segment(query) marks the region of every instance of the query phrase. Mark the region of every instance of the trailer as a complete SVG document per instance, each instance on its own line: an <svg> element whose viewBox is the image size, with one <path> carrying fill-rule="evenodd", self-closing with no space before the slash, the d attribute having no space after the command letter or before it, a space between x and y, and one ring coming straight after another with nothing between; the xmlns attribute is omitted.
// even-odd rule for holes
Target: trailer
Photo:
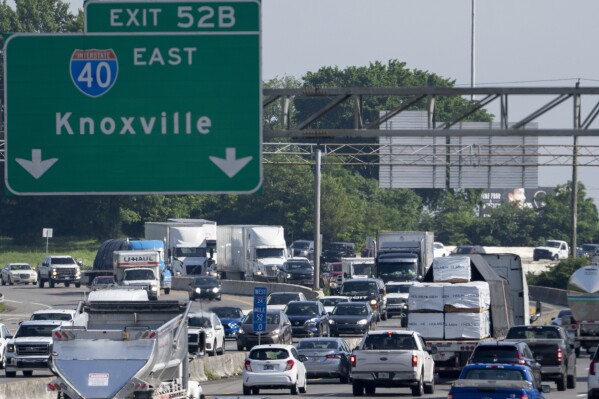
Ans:
<svg viewBox="0 0 599 399"><path fill-rule="evenodd" d="M60 399L119 399L140 398L199 399L204 396L198 383L189 381L187 329L187 316L191 307L190 303L181 301L167 301L89 300L79 303L78 311L88 313L88 323L82 326L65 326L55 330L52 356L50 362L50 368L57 378L47 384L47 391L55 392ZM114 297L118 299L118 290L114 290Z"/></svg>
<svg viewBox="0 0 599 399"><path fill-rule="evenodd" d="M581 348L585 349L588 353L599 345L599 265L595 264L594 265L582 267L575 271L569 279L567 296L568 300L568 304L572 312L573 317L569 317L570 320L563 320L562 326L571 332L575 332L575 347L576 355L579 356Z"/></svg>

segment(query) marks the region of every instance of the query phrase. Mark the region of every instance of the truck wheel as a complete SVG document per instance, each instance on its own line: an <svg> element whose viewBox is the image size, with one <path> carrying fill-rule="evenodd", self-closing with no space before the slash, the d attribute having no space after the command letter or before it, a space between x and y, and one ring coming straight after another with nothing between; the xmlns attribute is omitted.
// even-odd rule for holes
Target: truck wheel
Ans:
<svg viewBox="0 0 599 399"><path fill-rule="evenodd" d="M54 288L55 284L53 280L51 279L49 279L48 284L49 284L49 288Z"/></svg>
<svg viewBox="0 0 599 399"><path fill-rule="evenodd" d="M75 283L75 287L78 288L82 287L81 286L81 283L79 282L80 283Z"/></svg>
<svg viewBox="0 0 599 399"><path fill-rule="evenodd" d="M353 396L363 396L364 394L364 387L361 383L354 381L353 380L352 386L352 390Z"/></svg>
<svg viewBox="0 0 599 399"><path fill-rule="evenodd" d="M567 378L567 388L570 389L575 389L576 387L576 376L574 375L568 375Z"/></svg>
<svg viewBox="0 0 599 399"><path fill-rule="evenodd" d="M170 290L172 289L168 288L165 288L164 291L165 295L169 295L170 294Z"/></svg>
<svg viewBox="0 0 599 399"><path fill-rule="evenodd" d="M386 310L381 316L381 319L384 321L386 321L388 317L387 312Z"/></svg>
<svg viewBox="0 0 599 399"><path fill-rule="evenodd" d="M252 391L251 393L251 388L244 385L243 386L243 394L246 395L251 395Z"/></svg>
<svg viewBox="0 0 599 399"><path fill-rule="evenodd" d="M64 283L65 287L70 287L70 282L66 282Z"/></svg>
<svg viewBox="0 0 599 399"><path fill-rule="evenodd" d="M417 386L411 386L412 396L416 396L418 397L422 396L424 392L423 379L422 372L419 380L417 384Z"/></svg>
<svg viewBox="0 0 599 399"><path fill-rule="evenodd" d="M5 371L5 377L8 378L16 377L16 371Z"/></svg>
<svg viewBox="0 0 599 399"><path fill-rule="evenodd" d="M44 288L44 285L45 281L40 277L42 276L38 275L38 284L39 288Z"/></svg>
<svg viewBox="0 0 599 399"><path fill-rule="evenodd" d="M23 376L27 377L31 377L33 374L33 370L25 370L21 373L23 373Z"/></svg>
<svg viewBox="0 0 599 399"><path fill-rule="evenodd" d="M580 356L580 347L576 347L578 348L575 348L575 354L576 358L579 358Z"/></svg>
<svg viewBox="0 0 599 399"><path fill-rule="evenodd" d="M365 386L365 393L368 395L374 395L376 391L376 387L373 385L369 384Z"/></svg>
<svg viewBox="0 0 599 399"><path fill-rule="evenodd" d="M559 255L557 254L553 256L553 260L555 261L559 261Z"/></svg>
<svg viewBox="0 0 599 399"><path fill-rule="evenodd" d="M431 380L429 383L425 383L424 386L424 393L427 394L433 394L435 390L435 384L434 375L433 375Z"/></svg>
<svg viewBox="0 0 599 399"><path fill-rule="evenodd" d="M567 379L566 375L562 375L557 381L556 379L557 390L560 391L565 391L566 389L566 385Z"/></svg>

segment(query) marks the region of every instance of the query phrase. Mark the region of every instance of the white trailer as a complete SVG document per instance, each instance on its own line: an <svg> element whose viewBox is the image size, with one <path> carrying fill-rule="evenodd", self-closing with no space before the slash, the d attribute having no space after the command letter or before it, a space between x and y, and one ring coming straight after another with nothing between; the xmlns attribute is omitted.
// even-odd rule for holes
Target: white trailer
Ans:
<svg viewBox="0 0 599 399"><path fill-rule="evenodd" d="M287 248L284 236L284 230L282 226L247 225L219 225L217 229L217 238L219 258L217 269L222 278L270 281L276 281L278 268L287 260Z"/></svg>
<svg viewBox="0 0 599 399"><path fill-rule="evenodd" d="M149 240L160 240L165 242L167 254L167 262L172 269L174 274L182 276L211 274L217 262L217 248L216 243L217 227L216 222L202 219L170 219L166 222L145 222L145 238Z"/></svg>
<svg viewBox="0 0 599 399"><path fill-rule="evenodd" d="M50 364L56 379L47 384L47 390L54 392L64 399L111 399L142 398L199 399L202 394L199 383L189 381L187 335L187 315L191 307L190 303L175 301L88 301L79 303L79 310L90 315L85 326L65 326L54 332L53 352Z"/></svg>

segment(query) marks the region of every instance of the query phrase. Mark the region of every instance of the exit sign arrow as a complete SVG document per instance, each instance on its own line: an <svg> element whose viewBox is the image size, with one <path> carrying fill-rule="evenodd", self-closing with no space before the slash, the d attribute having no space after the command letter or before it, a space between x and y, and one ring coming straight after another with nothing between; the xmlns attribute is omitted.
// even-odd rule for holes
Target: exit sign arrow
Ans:
<svg viewBox="0 0 599 399"><path fill-rule="evenodd" d="M26 170L36 179L38 179L51 167L58 161L58 158L51 158L43 161L41 154L41 149L32 149L32 159L28 160L20 158L16 158L16 162L18 163Z"/></svg>
<svg viewBox="0 0 599 399"><path fill-rule="evenodd" d="M213 156L209 157L211 161L225 173L228 177L232 178L252 160L252 156L245 157L237 159L236 156L236 148L232 147L226 147L226 158L224 159Z"/></svg>

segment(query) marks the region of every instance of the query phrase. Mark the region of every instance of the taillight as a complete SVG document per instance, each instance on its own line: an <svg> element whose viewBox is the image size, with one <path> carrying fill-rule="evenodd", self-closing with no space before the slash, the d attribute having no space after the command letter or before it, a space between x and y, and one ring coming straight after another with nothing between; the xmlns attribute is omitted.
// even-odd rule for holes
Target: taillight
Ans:
<svg viewBox="0 0 599 399"><path fill-rule="evenodd" d="M326 355L325 358L330 359L339 359L342 357L338 354L328 354L330 355Z"/></svg>
<svg viewBox="0 0 599 399"><path fill-rule="evenodd" d="M248 359L247 361L246 359L244 366L247 371L252 371L251 365L251 361Z"/></svg>
<svg viewBox="0 0 599 399"><path fill-rule="evenodd" d="M518 362L518 364L522 364L522 365L526 364L526 362L522 357L520 353L521 352L517 352Z"/></svg>
<svg viewBox="0 0 599 399"><path fill-rule="evenodd" d="M412 367L417 367L418 365L418 356L416 355L412 355Z"/></svg>
<svg viewBox="0 0 599 399"><path fill-rule="evenodd" d="M291 370L294 366L295 363L294 362L292 359L288 359L290 360L287 360L286 364L287 364L285 371Z"/></svg>
<svg viewBox="0 0 599 399"><path fill-rule="evenodd" d="M563 352L561 348L558 348L557 351L557 358L559 362L560 360L560 363L563 359Z"/></svg>
<svg viewBox="0 0 599 399"><path fill-rule="evenodd" d="M447 397L447 399L454 399L454 397L452 393L449 393Z"/></svg>
<svg viewBox="0 0 599 399"><path fill-rule="evenodd" d="M590 364L589 369L589 375L595 375L596 371L595 372L595 367L596 361L592 361Z"/></svg>
<svg viewBox="0 0 599 399"><path fill-rule="evenodd" d="M351 355L350 357L350 361L351 367L356 367L357 360L356 355Z"/></svg>
<svg viewBox="0 0 599 399"><path fill-rule="evenodd" d="M525 393L523 395L522 393L521 399L529 399L529 395Z"/></svg>

